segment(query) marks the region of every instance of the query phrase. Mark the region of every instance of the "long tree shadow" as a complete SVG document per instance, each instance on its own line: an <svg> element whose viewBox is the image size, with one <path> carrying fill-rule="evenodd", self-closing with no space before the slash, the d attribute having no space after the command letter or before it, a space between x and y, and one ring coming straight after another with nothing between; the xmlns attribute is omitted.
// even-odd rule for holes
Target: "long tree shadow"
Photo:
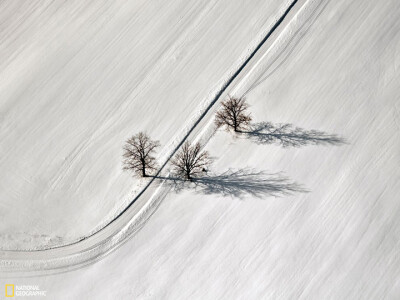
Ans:
<svg viewBox="0 0 400 300"><path fill-rule="evenodd" d="M293 127L293 125L288 123L276 124L269 122L261 122L252 125L249 131L241 131L245 134L252 140L259 144L268 144L277 143L285 147L298 147L308 145L340 145L346 143L345 139L334 134L328 134L324 132L316 130L308 130L298 127Z"/></svg>
<svg viewBox="0 0 400 300"><path fill-rule="evenodd" d="M277 196L277 197L301 192L303 193L308 191L298 184L289 180L288 178L279 173L269 174L263 171L255 171L251 169L241 169L237 170L229 170L221 174L216 175L212 174L201 177L195 178L191 181L187 181L177 177L157 177L157 178L166 180L173 188L177 193L184 189L193 189L198 193L207 194L205 195L214 194L235 197L242 197L248 195L259 198L266 196Z"/></svg>

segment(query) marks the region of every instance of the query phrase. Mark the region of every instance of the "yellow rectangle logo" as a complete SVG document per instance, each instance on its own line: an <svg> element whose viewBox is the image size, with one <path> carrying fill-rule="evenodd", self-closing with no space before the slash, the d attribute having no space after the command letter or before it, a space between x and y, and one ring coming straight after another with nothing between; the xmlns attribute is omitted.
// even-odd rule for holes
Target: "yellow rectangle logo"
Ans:
<svg viewBox="0 0 400 300"><path fill-rule="evenodd" d="M5 287L5 297L14 297L14 284L6 284ZM9 294L8 289L10 286L12 289L12 294Z"/></svg>

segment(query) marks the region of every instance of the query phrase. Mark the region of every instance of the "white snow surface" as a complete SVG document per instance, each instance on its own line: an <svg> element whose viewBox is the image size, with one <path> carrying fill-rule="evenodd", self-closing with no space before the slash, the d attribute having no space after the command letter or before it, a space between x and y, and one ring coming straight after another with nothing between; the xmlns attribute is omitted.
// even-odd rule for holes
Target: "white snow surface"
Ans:
<svg viewBox="0 0 400 300"><path fill-rule="evenodd" d="M298 138L304 145L284 146L277 139L260 144L245 134L235 136L220 129L205 145L215 159L206 184L194 185L186 184L182 190L170 190L155 213L137 234L114 252L92 265L67 273L37 277L9 277L0 283L35 284L48 291L48 297L58 299L400 299L400 158L399 119L400 65L400 4L397 0L381 1L309 0L278 37L258 58L229 92L235 95L247 95L254 122L286 123L307 130L316 130L344 138L347 143L311 143L305 134ZM189 112L163 133L181 129L188 121ZM207 70L207 80L219 81L227 71ZM249 9L248 15L262 15L256 4L242 6L235 2L227 4ZM149 78L148 84L158 88L161 78L171 80L170 76ZM241 55L252 39L243 33L243 48L236 57ZM107 141L109 137L106 129L98 133L99 141ZM299 184L288 194L283 194L288 182ZM151 133L157 137L162 124L155 124ZM118 134L127 123L122 123L111 134ZM233 22L227 11L225 21ZM288 178L284 183L270 180ZM131 131L124 129L123 139ZM232 52L222 51L221 58ZM296 133L287 138L294 142ZM199 102L194 103L189 109L194 109ZM206 92L212 81L207 81ZM4 207L12 205L7 201Z"/></svg>
<svg viewBox="0 0 400 300"><path fill-rule="evenodd" d="M159 160L164 161L171 148L193 122L197 113L230 73L236 69L239 63L288 6L289 1L253 1L251 5L236 1L115 1L3 1L0 5L0 52L2 59L0 63L0 118L1 122L0 171L4 175L0 185L1 210L0 215L0 247L7 250L44 248L73 242L101 228L125 208L144 185L145 181L135 180L121 170L122 145L128 137L142 130L164 145L159 150Z"/></svg>

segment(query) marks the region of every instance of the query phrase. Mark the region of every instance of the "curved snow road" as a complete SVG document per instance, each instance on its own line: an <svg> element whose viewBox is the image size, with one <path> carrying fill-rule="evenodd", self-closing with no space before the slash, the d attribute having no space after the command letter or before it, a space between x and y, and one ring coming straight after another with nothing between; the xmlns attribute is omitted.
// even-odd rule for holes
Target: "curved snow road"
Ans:
<svg viewBox="0 0 400 300"><path fill-rule="evenodd" d="M170 190L170 186L153 177L144 188L119 215L104 227L91 235L71 244L49 249L33 251L0 251L0 272L6 276L24 275L28 274L32 276L44 274L55 273L76 269L95 262L120 246L141 228L157 209L161 202ZM157 176L167 172L169 162L171 158L186 140L200 140L204 143L210 139L215 131L213 124L213 116L217 108L217 102L230 92L234 93L244 82L248 81L247 77L257 66L266 53L273 48L281 49L285 47L301 29L303 23L307 21L320 6L323 0L294 0L275 24L270 28L265 36L252 51L236 71L228 78L220 89L210 101L206 108L200 112L195 122L173 149L165 162L158 171ZM279 50L274 54L279 57Z"/></svg>

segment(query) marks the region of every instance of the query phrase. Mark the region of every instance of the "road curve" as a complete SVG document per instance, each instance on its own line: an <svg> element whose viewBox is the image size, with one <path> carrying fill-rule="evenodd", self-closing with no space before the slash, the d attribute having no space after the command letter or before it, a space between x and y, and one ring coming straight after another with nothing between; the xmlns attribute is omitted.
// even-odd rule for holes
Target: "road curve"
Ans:
<svg viewBox="0 0 400 300"><path fill-rule="evenodd" d="M153 177L142 190L123 211L104 227L92 234L73 243L43 250L27 251L0 251L0 272L3 277L13 277L19 275L35 276L45 274L57 273L76 269L95 262L116 249L142 228L158 207L170 190L169 186L164 182ZM257 63L271 47L275 47L277 41L283 33L294 36L303 23L308 20L308 16L319 8L324 0L293 0L284 13L268 31L263 38L254 48L236 71L227 78L223 85L209 101L205 109L198 113L198 118L172 150L167 159L158 171L157 176L168 172L169 161L186 140L200 140L204 143L210 139L215 131L213 124L213 116L218 107L217 103L236 88L257 65ZM291 30L283 30L291 23ZM286 43L290 43L290 39L286 39Z"/></svg>

